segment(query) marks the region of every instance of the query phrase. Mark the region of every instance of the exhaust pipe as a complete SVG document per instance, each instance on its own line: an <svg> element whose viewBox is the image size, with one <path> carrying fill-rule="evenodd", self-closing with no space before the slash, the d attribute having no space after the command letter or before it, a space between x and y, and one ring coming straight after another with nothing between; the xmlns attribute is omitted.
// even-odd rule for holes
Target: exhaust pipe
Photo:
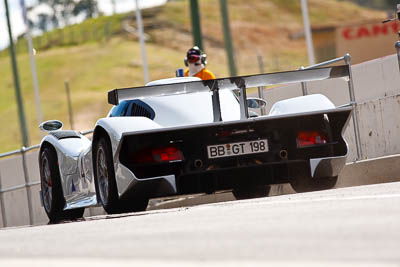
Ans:
<svg viewBox="0 0 400 267"><path fill-rule="evenodd" d="M279 157L282 159L287 159L288 155L288 152L285 150L281 150L279 153Z"/></svg>
<svg viewBox="0 0 400 267"><path fill-rule="evenodd" d="M197 158L194 162L194 166L197 168L201 168L203 165L203 164L202 160L198 159Z"/></svg>

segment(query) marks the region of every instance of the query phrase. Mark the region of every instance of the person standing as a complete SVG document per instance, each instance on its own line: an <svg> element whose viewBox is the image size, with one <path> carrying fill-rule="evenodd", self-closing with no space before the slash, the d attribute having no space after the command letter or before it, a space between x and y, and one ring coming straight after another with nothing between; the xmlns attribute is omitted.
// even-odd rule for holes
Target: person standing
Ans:
<svg viewBox="0 0 400 267"><path fill-rule="evenodd" d="M186 56L184 60L185 65L189 68L185 70L184 75L186 77L197 77L203 80L207 80L214 79L216 78L214 74L209 70L205 67L207 63L206 57L207 57L205 53L198 48L200 47L194 46L188 50Z"/></svg>

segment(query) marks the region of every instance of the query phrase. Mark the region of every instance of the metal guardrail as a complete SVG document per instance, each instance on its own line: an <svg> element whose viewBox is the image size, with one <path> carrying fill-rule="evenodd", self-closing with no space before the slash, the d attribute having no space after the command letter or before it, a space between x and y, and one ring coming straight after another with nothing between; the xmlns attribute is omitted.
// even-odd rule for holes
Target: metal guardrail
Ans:
<svg viewBox="0 0 400 267"><path fill-rule="evenodd" d="M26 162L26 153L33 150L40 148L40 144L32 146L25 148L24 146L20 149L0 154L0 159L3 158L20 154L22 155L22 164L25 183L24 184L11 187L2 190L1 179L1 173L0 176L0 211L2 216L3 222L3 226L6 227L7 225L7 219L5 215L4 198L4 193L14 191L20 189L26 188L27 200L28 203L29 221L32 226L33 222L33 219L31 191L27 188L40 184L41 181L29 182L29 177ZM93 133L93 130L84 131L80 132L83 135L87 135Z"/></svg>
<svg viewBox="0 0 400 267"><path fill-rule="evenodd" d="M4 153L0 153L0 158L6 157L22 153L28 152L32 150L36 149L40 147L39 143L38 145L35 145L27 148L23 147L22 148L17 150L11 151Z"/></svg>
<svg viewBox="0 0 400 267"><path fill-rule="evenodd" d="M8 192L13 191L24 188L25 187L29 187L40 184L40 181L36 181L36 182L29 183L16 186L10 187L6 189L2 190L0 190L0 193L4 193Z"/></svg>
<svg viewBox="0 0 400 267"><path fill-rule="evenodd" d="M302 67L299 69L304 70L311 69L325 66L337 63L344 60L349 69L349 78L348 83L350 102L349 104L352 106L352 114L354 131L356 144L357 154L357 160L361 160L363 155L362 152L360 137L359 122L357 111L357 103L355 97L353 78L351 67L351 57L349 52L342 57L337 58L306 67ZM307 95L308 93L307 85L306 81L301 83L303 95ZM400 63L400 41L399 46L397 49L399 58L399 65Z"/></svg>

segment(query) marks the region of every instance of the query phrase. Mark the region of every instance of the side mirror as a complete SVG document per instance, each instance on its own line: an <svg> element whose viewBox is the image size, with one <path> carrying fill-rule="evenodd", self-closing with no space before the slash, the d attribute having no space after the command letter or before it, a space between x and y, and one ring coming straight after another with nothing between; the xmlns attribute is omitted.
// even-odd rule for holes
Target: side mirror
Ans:
<svg viewBox="0 0 400 267"><path fill-rule="evenodd" d="M260 108L265 108L267 104L267 101L263 99L257 98L249 98L247 99L248 107L249 108L255 109Z"/></svg>
<svg viewBox="0 0 400 267"><path fill-rule="evenodd" d="M40 124L39 127L41 131L48 132L54 131L61 130L63 123L61 121L55 120L49 120Z"/></svg>

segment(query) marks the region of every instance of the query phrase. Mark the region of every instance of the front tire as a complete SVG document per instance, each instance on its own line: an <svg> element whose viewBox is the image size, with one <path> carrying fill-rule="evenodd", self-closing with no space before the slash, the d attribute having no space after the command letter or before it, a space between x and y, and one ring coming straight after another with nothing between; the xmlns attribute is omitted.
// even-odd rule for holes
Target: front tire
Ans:
<svg viewBox="0 0 400 267"><path fill-rule="evenodd" d="M54 149L49 147L45 147L42 151L40 155L40 160L39 164L41 181L41 192L43 203L44 208L47 215L51 223L55 223L59 222L63 220L75 220L82 217L84 212L84 208L75 209L71 210L63 210L65 205L65 200L63 194L61 183L60 175L58 167L57 155Z"/></svg>

